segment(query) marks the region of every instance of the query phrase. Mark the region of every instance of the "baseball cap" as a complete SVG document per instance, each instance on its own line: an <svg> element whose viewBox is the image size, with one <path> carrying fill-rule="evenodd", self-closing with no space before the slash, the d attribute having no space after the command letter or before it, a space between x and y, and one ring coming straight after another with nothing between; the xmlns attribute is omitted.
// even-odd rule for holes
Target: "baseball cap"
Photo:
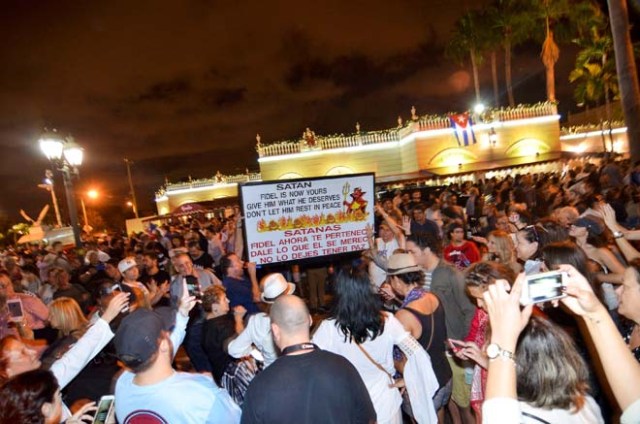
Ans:
<svg viewBox="0 0 640 424"><path fill-rule="evenodd" d="M136 262L135 257L127 257L119 262L118 265L118 270L122 273L126 272L127 270L137 266Z"/></svg>
<svg viewBox="0 0 640 424"><path fill-rule="evenodd" d="M422 270L416 261L412 254L406 253L396 253L391 255L388 260L387 265L387 275L397 275L412 272L417 272Z"/></svg>
<svg viewBox="0 0 640 424"><path fill-rule="evenodd" d="M266 303L273 303L277 297L283 294L292 294L295 290L295 284L286 281L283 275L279 273L271 273L264 277L262 281L263 292L261 296L262 301Z"/></svg>
<svg viewBox="0 0 640 424"><path fill-rule="evenodd" d="M604 226L597 218L584 216L579 218L572 223L573 226L587 228L588 232L594 235L601 235L604 231Z"/></svg>
<svg viewBox="0 0 640 424"><path fill-rule="evenodd" d="M168 307L161 307L154 310L142 308L137 309L125 317L120 324L114 338L114 344L118 358L128 367L134 368L148 361L158 349L158 341L163 331L170 331L175 324L175 317L176 311Z"/></svg>

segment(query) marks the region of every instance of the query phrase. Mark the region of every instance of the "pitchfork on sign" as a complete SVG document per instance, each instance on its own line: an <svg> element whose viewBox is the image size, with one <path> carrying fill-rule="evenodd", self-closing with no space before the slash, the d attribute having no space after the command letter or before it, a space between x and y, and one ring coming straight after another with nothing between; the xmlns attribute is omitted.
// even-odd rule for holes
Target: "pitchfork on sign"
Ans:
<svg viewBox="0 0 640 424"><path fill-rule="evenodd" d="M350 186L349 182L347 182L343 185L343 189L342 192L344 197L344 201L346 205L347 200L347 197L350 192Z"/></svg>

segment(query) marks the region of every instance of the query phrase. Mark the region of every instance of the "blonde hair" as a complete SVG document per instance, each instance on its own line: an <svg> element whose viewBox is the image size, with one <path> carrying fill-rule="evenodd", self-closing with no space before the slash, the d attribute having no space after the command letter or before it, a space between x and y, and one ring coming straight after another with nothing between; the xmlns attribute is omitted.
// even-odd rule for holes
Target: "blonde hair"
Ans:
<svg viewBox="0 0 640 424"><path fill-rule="evenodd" d="M496 248L495 256L497 257L498 262L505 264L509 264L513 260L515 252L515 245L511 236L507 232L500 230L494 230L489 233L488 238L493 238Z"/></svg>
<svg viewBox="0 0 640 424"><path fill-rule="evenodd" d="M58 329L65 336L70 334L79 335L83 334L86 329L88 322L81 310L78 304L74 299L67 297L61 297L52 301L49 305L49 321L53 327Z"/></svg>

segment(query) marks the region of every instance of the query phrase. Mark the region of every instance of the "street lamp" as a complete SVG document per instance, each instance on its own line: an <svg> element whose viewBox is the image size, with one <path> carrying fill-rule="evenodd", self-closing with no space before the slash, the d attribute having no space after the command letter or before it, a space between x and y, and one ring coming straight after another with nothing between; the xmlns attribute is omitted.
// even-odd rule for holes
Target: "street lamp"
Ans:
<svg viewBox="0 0 640 424"><path fill-rule="evenodd" d="M54 130L43 134L39 141L40 147L44 154L55 166L58 170L62 172L69 213L70 222L72 227L75 243L77 247L81 247L82 244L78 222L77 208L73 188L72 176L78 176L78 171L77 167L82 164L83 156L83 149L77 145L71 136L63 138Z"/></svg>

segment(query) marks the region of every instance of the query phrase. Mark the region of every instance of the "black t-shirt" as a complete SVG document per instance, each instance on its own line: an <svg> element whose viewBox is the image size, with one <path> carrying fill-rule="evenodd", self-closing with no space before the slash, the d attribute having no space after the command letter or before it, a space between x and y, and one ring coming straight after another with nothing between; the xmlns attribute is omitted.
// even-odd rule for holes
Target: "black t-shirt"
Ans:
<svg viewBox="0 0 640 424"><path fill-rule="evenodd" d="M224 349L224 343L227 339L235 334L235 325L233 316L228 314L222 316L206 320L203 325L202 332L202 346L207 356L212 367L212 373L216 382L220 384L221 378L227 365L234 360Z"/></svg>
<svg viewBox="0 0 640 424"><path fill-rule="evenodd" d="M282 356L255 377L246 393L243 405L241 423L245 424L260 423L271 423L343 424L375 423L376 414L365 385L357 371L351 363L343 357L333 353L317 349L307 354Z"/></svg>
<svg viewBox="0 0 640 424"><path fill-rule="evenodd" d="M214 261L212 257L207 253L203 253L202 255L197 258L192 257L192 261L195 268L204 269L213 269L214 263Z"/></svg>

